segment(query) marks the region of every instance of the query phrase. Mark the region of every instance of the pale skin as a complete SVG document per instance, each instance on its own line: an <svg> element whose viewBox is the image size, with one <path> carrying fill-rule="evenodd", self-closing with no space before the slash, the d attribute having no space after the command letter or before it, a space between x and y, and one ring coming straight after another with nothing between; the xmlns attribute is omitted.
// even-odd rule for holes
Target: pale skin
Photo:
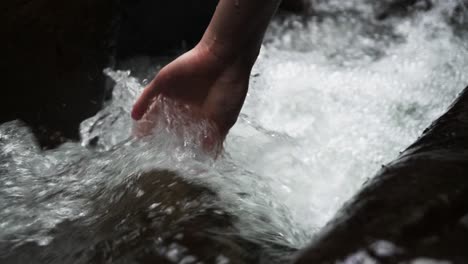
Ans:
<svg viewBox="0 0 468 264"><path fill-rule="evenodd" d="M139 120L151 114L152 105L158 96L163 96L191 106L194 117L207 119L213 123L218 130L217 137L223 140L231 127L235 124L247 94L251 70L257 58L266 29L281 0L220 0L210 23L200 42L191 50L182 55L163 68L145 89L133 107L132 114L133 119Z"/></svg>

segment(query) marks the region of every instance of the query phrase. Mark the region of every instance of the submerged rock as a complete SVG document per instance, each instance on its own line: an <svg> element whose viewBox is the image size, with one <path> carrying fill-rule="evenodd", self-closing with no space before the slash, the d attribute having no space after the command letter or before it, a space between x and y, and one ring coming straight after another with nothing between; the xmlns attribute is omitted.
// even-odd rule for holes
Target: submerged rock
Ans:
<svg viewBox="0 0 468 264"><path fill-rule="evenodd" d="M130 177L126 182L110 190L106 188L96 194L91 202L95 209L85 218L62 223L50 232L51 241L41 245L33 241L21 246L9 245L4 242L0 243L0 263L178 263L258 263L262 260L273 261L267 254L269 248L276 247L272 245L259 245L240 237L234 225L235 217L227 213L215 205L217 198L216 194L207 188L184 180L174 173L167 171L153 171ZM283 249L283 252L290 252L290 249Z"/></svg>
<svg viewBox="0 0 468 264"><path fill-rule="evenodd" d="M346 205L318 236L309 248L303 251L295 263L333 263L337 261L355 261L361 259L360 263L364 263L364 259L371 260L375 263L392 263L405 262L421 258L452 261L452 263L468 263L468 252L466 248L468 241L468 229L466 225L466 218L468 214L468 133L468 87L448 112L441 117L411 146L395 161L383 167L376 177L369 183Z"/></svg>

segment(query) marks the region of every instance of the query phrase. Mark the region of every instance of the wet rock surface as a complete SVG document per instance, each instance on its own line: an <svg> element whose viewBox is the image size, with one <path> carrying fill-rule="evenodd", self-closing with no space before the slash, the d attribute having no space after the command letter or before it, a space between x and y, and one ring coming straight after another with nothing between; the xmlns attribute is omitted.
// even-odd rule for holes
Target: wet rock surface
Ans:
<svg viewBox="0 0 468 264"><path fill-rule="evenodd" d="M6 255L0 255L0 262L5 263L200 263L259 263L261 259L270 263L278 262L283 256L268 256L268 249L274 248L278 250L281 246L256 244L239 237L233 224L235 217L214 206L217 195L207 188L183 180L174 173L166 171L154 171L133 177L125 184L117 187L110 196L97 194L92 204L96 205L93 219L83 219L62 223L51 232L54 238L49 245L39 245L33 242L17 247L8 248L12 245L0 242L1 252L10 252ZM284 248L285 256L292 252L292 249Z"/></svg>
<svg viewBox="0 0 468 264"><path fill-rule="evenodd" d="M409 261L421 258L450 261L454 263L468 263L468 252L466 248L468 240L468 230L465 223L468 209L468 136L466 132L468 128L468 89L465 89L451 109L426 130L423 136L411 146L395 161L384 167L372 181L346 205L313 242L311 247L302 253L296 263L328 263L356 259L361 261L372 260L378 263L393 263Z"/></svg>

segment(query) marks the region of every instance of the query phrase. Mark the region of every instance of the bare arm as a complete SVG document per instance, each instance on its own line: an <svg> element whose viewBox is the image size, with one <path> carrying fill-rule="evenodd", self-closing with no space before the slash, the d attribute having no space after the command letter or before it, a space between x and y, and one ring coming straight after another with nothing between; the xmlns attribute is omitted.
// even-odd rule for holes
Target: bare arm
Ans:
<svg viewBox="0 0 468 264"><path fill-rule="evenodd" d="M247 63L253 64L258 54L266 29L281 0L221 0L218 5L214 15L200 43L205 45L218 56L222 59L246 59Z"/></svg>

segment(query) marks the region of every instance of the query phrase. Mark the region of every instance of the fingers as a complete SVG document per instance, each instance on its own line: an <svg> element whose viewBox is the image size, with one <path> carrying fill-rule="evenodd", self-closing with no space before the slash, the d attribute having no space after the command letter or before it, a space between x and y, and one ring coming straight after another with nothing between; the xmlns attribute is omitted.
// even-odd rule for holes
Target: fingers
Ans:
<svg viewBox="0 0 468 264"><path fill-rule="evenodd" d="M155 80L153 80L144 90L134 105L132 110L131 115L134 120L140 120L144 115L145 114L152 103L154 99L157 95L158 94L158 90L156 86Z"/></svg>

